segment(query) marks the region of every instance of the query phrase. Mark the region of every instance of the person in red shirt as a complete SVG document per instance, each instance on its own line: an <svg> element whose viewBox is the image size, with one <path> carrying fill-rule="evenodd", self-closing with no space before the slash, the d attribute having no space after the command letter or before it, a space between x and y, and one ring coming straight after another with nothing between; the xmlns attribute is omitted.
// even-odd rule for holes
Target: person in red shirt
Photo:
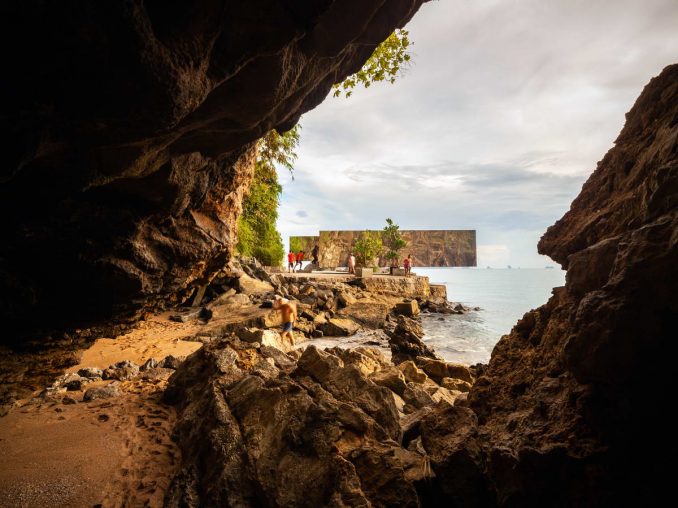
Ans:
<svg viewBox="0 0 678 508"><path fill-rule="evenodd" d="M301 270L302 268L302 262L304 258L304 253L303 251L299 251L296 256L296 262L295 269Z"/></svg>
<svg viewBox="0 0 678 508"><path fill-rule="evenodd" d="M410 275L412 263L411 255L410 253L406 259L405 257L403 264L405 271L405 276Z"/></svg>
<svg viewBox="0 0 678 508"><path fill-rule="evenodd" d="M290 272L294 272L295 262L295 255L294 253L291 249L287 256L288 260L288 271Z"/></svg>

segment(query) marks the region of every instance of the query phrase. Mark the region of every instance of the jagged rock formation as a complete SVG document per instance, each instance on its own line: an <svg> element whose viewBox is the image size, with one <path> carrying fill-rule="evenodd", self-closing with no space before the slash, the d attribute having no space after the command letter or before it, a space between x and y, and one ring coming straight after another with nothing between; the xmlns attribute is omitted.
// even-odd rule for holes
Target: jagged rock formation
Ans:
<svg viewBox="0 0 678 508"><path fill-rule="evenodd" d="M438 494L425 454L419 444L419 427L423 419L439 401L448 406L462 393L441 387L420 371L420 378L413 381L387 361L379 351L371 348L320 350L310 345L296 361L274 348L243 342L234 337L227 337L208 345L187 359L170 381L165 398L178 406L177 438L182 448L184 468L175 480L166 500L166 506L277 506L281 507L360 506L418 506L422 500L434 500Z"/></svg>
<svg viewBox="0 0 678 508"><path fill-rule="evenodd" d="M565 216L547 231L539 245L540 252L548 255L568 269L566 287L556 290L547 305L529 313L496 345L488 368L469 393L469 405L479 420L461 426L466 434L471 424L474 438L455 442L447 451L431 460L435 473L450 471L450 462L464 456L476 472L461 487L475 493L478 481L491 491L501 506L629 506L637 503L655 504L670 487L662 450L672 440L665 412L675 350L675 325L678 321L678 296L676 292L678 244L678 65L671 65L649 83L630 112L615 145L600 162ZM445 436L437 428L435 441L454 440L455 432ZM482 504L479 496L472 493L463 505ZM457 478L449 485L460 488Z"/></svg>
<svg viewBox="0 0 678 508"><path fill-rule="evenodd" d="M156 300L173 300L214 273L230 257L241 199L252 175L252 142L273 127L284 130L294 125L301 114L322 102L333 83L358 70L379 42L414 14L423 0L347 0L300 3L288 0L223 2L165 2L157 1L52 3L32 0L2 5L3 33L11 42L3 45L6 70L2 82L2 136L5 147L0 178L1 245L0 250L0 317L10 330L2 336L7 341L40 328L70 327L121 316Z"/></svg>

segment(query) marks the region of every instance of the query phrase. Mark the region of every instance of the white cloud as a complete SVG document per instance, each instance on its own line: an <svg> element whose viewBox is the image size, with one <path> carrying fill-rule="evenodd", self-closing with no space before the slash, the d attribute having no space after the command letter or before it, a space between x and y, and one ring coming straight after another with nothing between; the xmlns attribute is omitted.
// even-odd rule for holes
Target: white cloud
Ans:
<svg viewBox="0 0 678 508"><path fill-rule="evenodd" d="M282 234L311 234L320 229L357 229L381 227L385 217L392 216L404 228L446 228L477 229L479 246L506 245L501 264L542 267L550 262L536 253L536 243L543 230L563 214L598 160L602 158L623 126L624 116L649 79L678 57L678 4L673 0L622 0L486 1L447 0L425 4L408 27L414 43L414 64L395 85L378 85L357 92L349 99L329 99L302 118L303 131L294 181L283 171L279 172L284 186L280 224Z"/></svg>

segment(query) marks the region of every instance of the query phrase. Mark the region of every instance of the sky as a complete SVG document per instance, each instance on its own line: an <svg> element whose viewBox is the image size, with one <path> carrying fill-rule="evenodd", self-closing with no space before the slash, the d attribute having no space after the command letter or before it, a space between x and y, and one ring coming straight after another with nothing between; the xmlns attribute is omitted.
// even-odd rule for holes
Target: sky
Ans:
<svg viewBox="0 0 678 508"><path fill-rule="evenodd" d="M320 106L304 115L293 180L285 168L278 172L283 186L278 227L287 248L289 235L314 235L320 230L347 229L381 229L389 216L403 229L476 229L479 266L541 267L556 264L537 252L537 243L544 230L564 214L582 185L611 146L624 124L624 117L647 82L669 64L678 62L678 0L442 0L425 3L407 26L412 42L412 66L392 85L381 82L367 89L357 89L349 99L328 97Z"/></svg>

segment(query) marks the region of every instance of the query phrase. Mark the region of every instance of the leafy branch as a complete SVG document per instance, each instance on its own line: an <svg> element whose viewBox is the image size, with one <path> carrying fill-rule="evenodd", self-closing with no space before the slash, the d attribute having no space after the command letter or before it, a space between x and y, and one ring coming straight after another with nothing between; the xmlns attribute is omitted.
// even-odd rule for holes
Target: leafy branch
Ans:
<svg viewBox="0 0 678 508"><path fill-rule="evenodd" d="M357 86L361 85L367 88L373 83L384 81L394 84L396 79L408 65L411 59L408 49L412 44L410 40L408 31L404 29L396 29L390 36L377 47L369 58L358 72L346 78L343 82L333 85L334 90L333 97L340 97L343 93L346 98L350 97Z"/></svg>

